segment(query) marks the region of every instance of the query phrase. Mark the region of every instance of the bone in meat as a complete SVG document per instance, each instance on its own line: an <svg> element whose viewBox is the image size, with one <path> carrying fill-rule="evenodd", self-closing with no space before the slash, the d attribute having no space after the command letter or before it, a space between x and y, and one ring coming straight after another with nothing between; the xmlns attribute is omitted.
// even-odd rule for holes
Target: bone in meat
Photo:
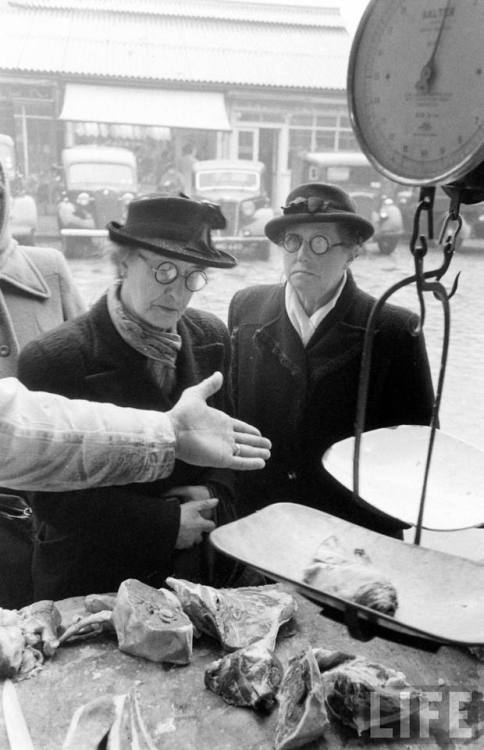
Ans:
<svg viewBox="0 0 484 750"><path fill-rule="evenodd" d="M118 639L118 646L121 651L156 662L166 662L178 664L190 663L192 655L193 627L174 594L163 589L158 590L135 579L128 579L121 583L112 615Z"/></svg>
<svg viewBox="0 0 484 750"><path fill-rule="evenodd" d="M231 653L211 663L206 669L204 679L206 687L223 698L228 703L235 706L248 706L261 713L268 713L274 708L276 701L276 695L283 676L283 668L280 661L268 646L265 640L262 640Z"/></svg>
<svg viewBox="0 0 484 750"><path fill-rule="evenodd" d="M184 610L198 631L205 633L217 639L225 649L230 651L245 647L265 637L270 649L274 650L278 632L282 624L291 619L297 609L297 605L293 597L274 586L241 587L234 589L219 589L194 583L181 579L167 578L166 582L176 593Z"/></svg>
<svg viewBox="0 0 484 750"><path fill-rule="evenodd" d="M309 647L306 651L293 657L290 661L286 671L278 694L279 706L276 729L275 742L276 750L288 750L299 747L315 740L323 735L329 725L324 703L324 691L320 673L312 651Z"/></svg>

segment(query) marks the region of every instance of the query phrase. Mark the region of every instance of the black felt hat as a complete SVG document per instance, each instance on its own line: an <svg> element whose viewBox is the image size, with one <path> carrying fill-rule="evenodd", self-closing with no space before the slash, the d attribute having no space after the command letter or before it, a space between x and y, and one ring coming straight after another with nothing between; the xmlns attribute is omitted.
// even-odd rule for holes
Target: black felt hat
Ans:
<svg viewBox="0 0 484 750"><path fill-rule="evenodd" d="M266 236L273 242L278 244L284 232L289 226L302 223L330 222L335 223L342 222L353 227L360 236L362 242L370 238L374 232L374 227L368 220L358 214L356 204L346 192L337 186L323 183L304 183L290 192L286 200L286 205L282 207L283 215L270 220L265 228Z"/></svg>
<svg viewBox="0 0 484 750"><path fill-rule="evenodd" d="M153 252L170 258L201 263L206 266L228 268L236 265L236 259L229 254L216 249L212 244L210 230L225 228L226 221L218 205L203 201L196 201L181 194L176 197L170 197L153 195L131 201L128 207L126 222L122 225L114 221L110 222L107 226L111 240L122 245L133 245L151 250Z"/></svg>

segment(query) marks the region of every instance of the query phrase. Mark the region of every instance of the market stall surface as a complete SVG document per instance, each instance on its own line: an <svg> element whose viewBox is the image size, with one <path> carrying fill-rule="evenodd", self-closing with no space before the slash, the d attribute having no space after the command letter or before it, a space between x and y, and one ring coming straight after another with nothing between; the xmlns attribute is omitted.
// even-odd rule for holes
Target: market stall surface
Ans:
<svg viewBox="0 0 484 750"><path fill-rule="evenodd" d="M169 667L126 655L119 651L114 637L102 636L92 640L80 641L61 647L39 673L17 684L18 695L36 750L60 750L73 713L82 705L97 697L113 694L123 694L137 688L142 714L155 746L164 750L266 750L273 749L277 709L269 716L259 716L250 709L232 707L204 687L204 671L209 663L223 654L221 648L207 636L195 641L192 663L184 667ZM307 745L308 750L334 750L342 748L361 748L368 743L379 750L438 749L483 748L484 712L480 691L484 683L484 666L463 650L443 646L434 653L376 638L364 643L351 638L344 626L321 615L321 607L296 594L299 609L292 624L283 627L289 637L279 637L276 652L285 666L290 657L300 652L309 645L361 655L395 669L403 671L412 685L433 696L432 712L413 717L411 727L395 725L378 728L369 736L357 737L354 732L334 722L321 740ZM58 604L64 623L69 623L73 615L83 609L83 598L64 600ZM9 748L2 715L0 722L0 748Z"/></svg>

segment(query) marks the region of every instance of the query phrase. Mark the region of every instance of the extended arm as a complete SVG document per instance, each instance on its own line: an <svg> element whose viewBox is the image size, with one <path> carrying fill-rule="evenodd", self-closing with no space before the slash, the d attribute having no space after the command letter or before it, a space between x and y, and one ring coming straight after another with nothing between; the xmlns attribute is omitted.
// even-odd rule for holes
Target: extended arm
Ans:
<svg viewBox="0 0 484 750"><path fill-rule="evenodd" d="M19 490L62 491L97 486L153 481L171 473L175 456L189 463L242 470L262 468L269 455L270 444L252 427L208 406L205 400L218 390L222 383L222 374L216 373L198 385L186 390L172 410L165 413L132 409L78 400L70 400L58 395L29 391L13 378L3 379L0 384L0 484Z"/></svg>

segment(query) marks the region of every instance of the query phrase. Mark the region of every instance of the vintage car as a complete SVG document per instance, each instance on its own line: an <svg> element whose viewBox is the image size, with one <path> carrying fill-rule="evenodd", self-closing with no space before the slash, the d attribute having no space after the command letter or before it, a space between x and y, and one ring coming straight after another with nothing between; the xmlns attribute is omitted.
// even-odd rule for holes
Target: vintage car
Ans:
<svg viewBox="0 0 484 750"><path fill-rule="evenodd" d="M15 147L13 139L8 135L0 133L0 157L9 185L11 197L10 220L10 229L13 237L22 244L30 245L34 244L38 220L37 206L34 197L26 192L23 179L17 172L16 168Z"/></svg>
<svg viewBox="0 0 484 750"><path fill-rule="evenodd" d="M68 254L76 248L80 250L88 247L99 238L107 237L106 224L112 220L123 222L128 204L138 193L137 169L135 155L129 149L110 147L86 146L78 146L62 150L62 159L64 178L64 192L57 208L57 218L65 252Z"/></svg>
<svg viewBox="0 0 484 750"><path fill-rule="evenodd" d="M337 152L311 152L304 155L303 181L319 181L337 185L344 189L356 202L360 213L373 223L375 230L373 239L377 244L379 251L385 255L394 251L399 241L403 236L403 223L400 208L396 205L393 194L396 186L376 171L362 152L339 151Z"/></svg>
<svg viewBox="0 0 484 750"><path fill-rule="evenodd" d="M206 200L219 204L227 222L226 228L215 232L213 238L216 247L238 256L248 251L255 254L261 259L268 259L270 252L270 242L264 234L264 227L274 214L264 187L264 164L258 161L238 160L203 160L195 163L193 169L194 198Z"/></svg>

